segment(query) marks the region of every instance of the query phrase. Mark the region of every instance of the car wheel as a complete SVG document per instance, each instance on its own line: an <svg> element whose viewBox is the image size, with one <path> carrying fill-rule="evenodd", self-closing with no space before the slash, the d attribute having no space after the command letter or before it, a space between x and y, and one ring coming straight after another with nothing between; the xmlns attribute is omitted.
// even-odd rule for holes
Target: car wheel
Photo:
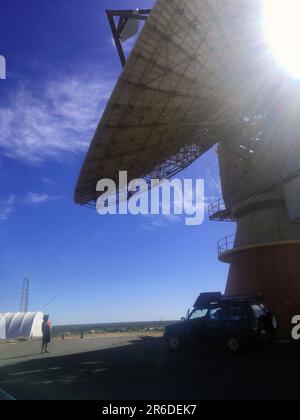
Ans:
<svg viewBox="0 0 300 420"><path fill-rule="evenodd" d="M172 336L167 338L167 342L169 349L175 352L175 351L179 351L181 348L181 341L179 337L177 336Z"/></svg>
<svg viewBox="0 0 300 420"><path fill-rule="evenodd" d="M228 337L227 344L227 348L231 353L235 353L236 354L240 352L241 348L241 346L240 341L238 337L233 336L229 338Z"/></svg>

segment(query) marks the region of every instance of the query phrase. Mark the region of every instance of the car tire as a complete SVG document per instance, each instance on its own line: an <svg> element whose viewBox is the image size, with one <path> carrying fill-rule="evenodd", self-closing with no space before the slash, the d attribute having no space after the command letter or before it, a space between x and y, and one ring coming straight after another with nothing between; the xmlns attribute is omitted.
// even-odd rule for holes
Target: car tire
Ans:
<svg viewBox="0 0 300 420"><path fill-rule="evenodd" d="M227 339L226 344L227 350L231 352L229 353L236 354L240 353L241 349L241 342L239 337L235 336L231 336Z"/></svg>
<svg viewBox="0 0 300 420"><path fill-rule="evenodd" d="M174 336L167 337L167 341L168 349L174 352L178 352L182 348L181 339L177 336L174 335Z"/></svg>

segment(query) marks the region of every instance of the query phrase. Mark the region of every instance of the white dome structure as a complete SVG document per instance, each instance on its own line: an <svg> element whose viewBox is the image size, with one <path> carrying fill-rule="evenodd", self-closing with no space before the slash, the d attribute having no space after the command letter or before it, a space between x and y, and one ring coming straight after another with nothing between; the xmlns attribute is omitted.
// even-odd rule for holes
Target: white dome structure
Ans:
<svg viewBox="0 0 300 420"><path fill-rule="evenodd" d="M42 335L43 312L37 312L35 313L31 312L23 313L19 312L17 313L0 313L0 339L6 339L29 338L40 338Z"/></svg>

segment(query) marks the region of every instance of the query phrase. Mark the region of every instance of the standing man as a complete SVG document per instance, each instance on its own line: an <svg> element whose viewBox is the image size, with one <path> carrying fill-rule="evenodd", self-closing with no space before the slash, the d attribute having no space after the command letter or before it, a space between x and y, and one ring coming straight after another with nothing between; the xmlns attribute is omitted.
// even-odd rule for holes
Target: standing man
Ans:
<svg viewBox="0 0 300 420"><path fill-rule="evenodd" d="M49 315L45 315L43 319L42 328L42 354L47 353L49 353L48 348L48 344L50 343L51 339L51 322L49 319Z"/></svg>

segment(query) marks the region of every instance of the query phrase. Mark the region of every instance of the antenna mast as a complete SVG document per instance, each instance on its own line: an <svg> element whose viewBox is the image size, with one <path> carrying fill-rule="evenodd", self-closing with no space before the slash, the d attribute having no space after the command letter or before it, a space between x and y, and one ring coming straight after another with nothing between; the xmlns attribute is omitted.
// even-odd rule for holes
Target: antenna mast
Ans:
<svg viewBox="0 0 300 420"><path fill-rule="evenodd" d="M24 279L23 284L22 292L20 306L20 312L24 313L28 312L29 291L29 278L27 274Z"/></svg>

